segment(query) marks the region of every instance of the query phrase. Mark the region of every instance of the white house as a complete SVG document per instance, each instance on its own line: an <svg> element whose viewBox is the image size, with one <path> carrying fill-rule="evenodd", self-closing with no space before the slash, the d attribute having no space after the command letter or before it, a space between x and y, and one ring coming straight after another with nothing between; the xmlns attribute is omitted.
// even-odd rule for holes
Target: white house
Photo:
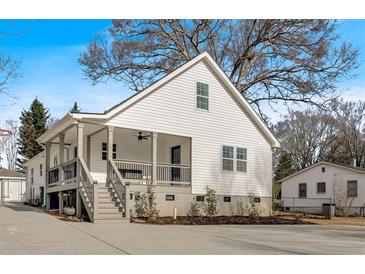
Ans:
<svg viewBox="0 0 365 274"><path fill-rule="evenodd" d="M24 173L19 172L7 169L0 167L0 203L7 202L22 202L25 200L26 186L26 182Z"/></svg>
<svg viewBox="0 0 365 274"><path fill-rule="evenodd" d="M38 205L45 205L45 186L46 182L45 159L45 152L43 151L31 159L25 164L26 168L26 176L27 184L26 199L29 204Z"/></svg>
<svg viewBox="0 0 365 274"><path fill-rule="evenodd" d="M365 206L365 169L326 162L320 162L291 175L281 180L281 195L282 205L285 211L293 210L311 213L321 213L323 204L335 204L338 214L338 209L342 207L347 207L350 214L359 215Z"/></svg>
<svg viewBox="0 0 365 274"><path fill-rule="evenodd" d="M150 181L155 185L156 200L160 215L170 216L176 208L178 215L186 215L193 200L203 201L206 186L214 187L219 199L219 214L224 215L235 214L236 202L240 200L246 201L253 194L262 214L269 214L271 207L272 173L272 153L280 144L219 67L207 53L203 53L185 64L152 85L103 113L68 113L56 124L42 135L38 140L45 148L45 168L48 176L45 188L47 206L58 208L61 212L66 204L70 206L75 205L77 215L81 215L82 203L92 221L107 219L127 218L134 208L135 200L146 191L146 183Z"/></svg>

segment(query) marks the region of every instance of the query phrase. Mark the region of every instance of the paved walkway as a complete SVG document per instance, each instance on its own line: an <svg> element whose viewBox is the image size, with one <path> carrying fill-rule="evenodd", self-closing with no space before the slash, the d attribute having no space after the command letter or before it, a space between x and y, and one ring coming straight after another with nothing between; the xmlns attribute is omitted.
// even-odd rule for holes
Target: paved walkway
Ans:
<svg viewBox="0 0 365 274"><path fill-rule="evenodd" d="M39 210L20 204L8 204L4 207L0 207L0 254L365 254L365 227L343 226L304 225L278 226L242 226L236 225L206 226L161 226L138 224L131 224L125 221L96 224L63 222Z"/></svg>

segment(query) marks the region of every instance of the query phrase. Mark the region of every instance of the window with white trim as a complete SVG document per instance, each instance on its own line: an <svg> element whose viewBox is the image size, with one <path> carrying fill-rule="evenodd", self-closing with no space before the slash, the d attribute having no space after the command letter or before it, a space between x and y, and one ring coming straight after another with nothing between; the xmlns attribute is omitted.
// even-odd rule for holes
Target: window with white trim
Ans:
<svg viewBox="0 0 365 274"><path fill-rule="evenodd" d="M197 108L200 109L208 110L209 108L209 88L208 84L201 83L197 82Z"/></svg>
<svg viewBox="0 0 365 274"><path fill-rule="evenodd" d="M223 170L227 170L232 171L234 170L234 148L231 146L223 146Z"/></svg>
<svg viewBox="0 0 365 274"><path fill-rule="evenodd" d="M236 150L237 172L247 172L247 150L245 148L241 148L237 147Z"/></svg>

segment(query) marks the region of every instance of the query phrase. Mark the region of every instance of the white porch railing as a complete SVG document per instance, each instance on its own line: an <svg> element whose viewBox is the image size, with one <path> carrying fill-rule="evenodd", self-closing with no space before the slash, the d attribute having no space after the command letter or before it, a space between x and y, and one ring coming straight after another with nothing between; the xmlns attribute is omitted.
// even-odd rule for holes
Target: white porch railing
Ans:
<svg viewBox="0 0 365 274"><path fill-rule="evenodd" d="M128 160L115 160L114 162L121 175L123 179L147 180L151 180L152 178L152 163L144 162L140 162Z"/></svg>
<svg viewBox="0 0 365 274"><path fill-rule="evenodd" d="M144 162L128 160L113 160L123 179L134 180L144 182L152 179L152 163L148 162ZM190 166L171 164L157 164L157 182L180 183L191 184L191 168Z"/></svg>
<svg viewBox="0 0 365 274"><path fill-rule="evenodd" d="M111 184L111 185L114 189L117 195L122 207L122 212L124 218L126 215L126 188L120 173L116 165L113 161L109 160L108 159L107 166L107 182Z"/></svg>
<svg viewBox="0 0 365 274"><path fill-rule="evenodd" d="M158 164L157 167L157 181L166 182L186 183L190 183L191 181L191 168L192 167L188 166L173 164Z"/></svg>

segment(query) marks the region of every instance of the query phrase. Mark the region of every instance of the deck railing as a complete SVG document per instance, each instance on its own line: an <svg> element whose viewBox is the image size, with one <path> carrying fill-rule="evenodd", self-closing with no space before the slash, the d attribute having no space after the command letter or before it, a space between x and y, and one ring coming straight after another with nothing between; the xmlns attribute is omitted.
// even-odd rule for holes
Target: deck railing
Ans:
<svg viewBox="0 0 365 274"><path fill-rule="evenodd" d="M66 181L71 179L76 178L77 174L77 160L76 158L62 164L62 169L64 174L63 179Z"/></svg>
<svg viewBox="0 0 365 274"><path fill-rule="evenodd" d="M189 166L180 165L172 164L158 164L157 167L157 181L166 182L188 183L192 182L191 181L191 167Z"/></svg>
<svg viewBox="0 0 365 274"><path fill-rule="evenodd" d="M114 162L121 175L123 179L127 179L141 181L148 181L152 179L152 163L148 162L135 161L127 160L116 160L112 162ZM191 166L172 164L157 164L157 182L182 183L191 183Z"/></svg>
<svg viewBox="0 0 365 274"><path fill-rule="evenodd" d="M49 169L48 174L48 183L49 185L56 184L59 182L59 167L57 166L54 167Z"/></svg>
<svg viewBox="0 0 365 274"><path fill-rule="evenodd" d="M107 165L107 173L108 171L107 177L107 181L114 189L121 203L122 207L122 213L125 218L126 214L126 187L123 181L123 179L116 165L113 161L108 160Z"/></svg>
<svg viewBox="0 0 365 274"><path fill-rule="evenodd" d="M149 180L152 179L152 163L145 162L141 162L126 160L118 160L114 162L116 166L116 167L119 171L123 179Z"/></svg>

